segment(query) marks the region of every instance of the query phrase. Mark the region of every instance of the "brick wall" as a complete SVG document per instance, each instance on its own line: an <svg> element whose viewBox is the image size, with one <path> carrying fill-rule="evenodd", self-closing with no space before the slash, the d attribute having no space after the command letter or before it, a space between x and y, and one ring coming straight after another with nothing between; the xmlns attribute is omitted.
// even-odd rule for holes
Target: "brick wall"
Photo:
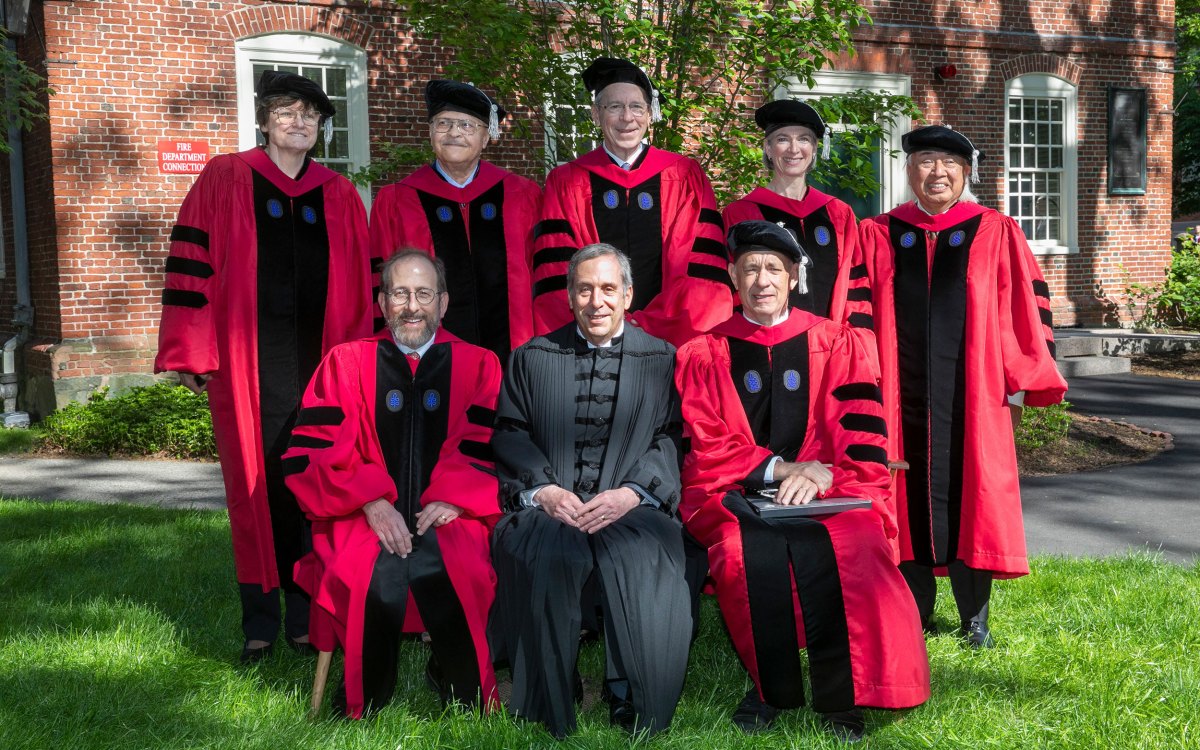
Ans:
<svg viewBox="0 0 1200 750"><path fill-rule="evenodd" d="M237 150L234 42L240 37L275 32L308 32L334 37L363 47L368 54L370 141L422 145L427 139L422 97L424 81L441 74L446 52L429 40L415 39L395 5L389 1L135 0L118 3L95 0L35 0L30 34L22 41L23 55L46 73L56 95L49 100L50 119L27 137L27 182L37 338L27 351L29 410L40 413L102 385L120 386L148 378L154 347L167 236L192 177L158 173L156 148L159 138L207 141L213 154ZM875 25L858 29L859 55L836 63L839 69L909 74L915 98L930 122L946 121L966 131L995 159L985 164L981 200L995 206L1001 191L1004 81L1025 72L1051 72L1078 83L1079 90L1079 254L1043 259L1059 323L1092 322L1111 317L1125 283L1121 265L1143 281L1155 281L1169 254L1171 135L1172 2L1104 0L1072 5L1053 0L963 3L870 0ZM1112 197L1105 195L1105 87L1115 84L1147 87L1150 94L1149 189L1144 197ZM485 153L488 159L533 178L541 178L541 135L537 128L530 139L502 138ZM9 311L13 297L10 255L8 277L0 281L0 310ZM960 72L952 81L936 82L933 68L952 61Z"/></svg>

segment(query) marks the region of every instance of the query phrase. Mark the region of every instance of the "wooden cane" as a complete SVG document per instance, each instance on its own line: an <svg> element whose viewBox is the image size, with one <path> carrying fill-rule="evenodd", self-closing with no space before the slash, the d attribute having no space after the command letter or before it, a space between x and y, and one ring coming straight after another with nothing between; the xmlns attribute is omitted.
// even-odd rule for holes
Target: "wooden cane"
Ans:
<svg viewBox="0 0 1200 750"><path fill-rule="evenodd" d="M311 720L319 715L323 701L324 693L332 657L332 651L319 651L313 685L312 696L308 716Z"/></svg>
<svg viewBox="0 0 1200 750"><path fill-rule="evenodd" d="M909 470L910 466L908 462L903 460L898 460L888 462L888 467L893 478L898 470Z"/></svg>

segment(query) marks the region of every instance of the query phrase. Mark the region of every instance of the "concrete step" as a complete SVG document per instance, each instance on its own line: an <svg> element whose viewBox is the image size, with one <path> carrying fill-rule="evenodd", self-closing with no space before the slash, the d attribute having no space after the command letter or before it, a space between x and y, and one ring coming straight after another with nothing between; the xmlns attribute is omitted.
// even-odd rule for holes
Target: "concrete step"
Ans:
<svg viewBox="0 0 1200 750"><path fill-rule="evenodd" d="M1092 356L1099 356L1103 354L1103 348L1104 338L1082 335L1056 335L1055 342L1056 359L1060 361L1069 357Z"/></svg>
<svg viewBox="0 0 1200 750"><path fill-rule="evenodd" d="M1132 363L1128 357L1087 355L1062 358L1058 359L1057 364L1061 374L1066 378L1114 374L1130 373Z"/></svg>

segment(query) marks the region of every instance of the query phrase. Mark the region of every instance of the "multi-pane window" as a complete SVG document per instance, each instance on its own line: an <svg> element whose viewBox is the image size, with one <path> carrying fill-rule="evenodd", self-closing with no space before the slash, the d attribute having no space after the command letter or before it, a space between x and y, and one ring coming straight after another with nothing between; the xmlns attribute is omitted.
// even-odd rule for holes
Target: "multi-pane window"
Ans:
<svg viewBox="0 0 1200 750"><path fill-rule="evenodd" d="M351 171L349 127L349 109L347 99L347 88L348 66L312 65L295 65L283 63L273 63L255 62L253 66L253 80L258 81L264 71L272 70L298 74L316 82L326 94L337 111L333 118L332 139L326 148L324 130L319 131L314 158L318 162L344 175Z"/></svg>
<svg viewBox="0 0 1200 750"><path fill-rule="evenodd" d="M570 161L598 147L600 143L595 126L591 119L591 104L564 104L551 102L546 107L545 144L545 155L547 170Z"/></svg>
<svg viewBox="0 0 1200 750"><path fill-rule="evenodd" d="M1006 133L1006 211L1018 223L1033 249L1039 252L1071 252L1075 244L1075 87L1059 78L1043 74L1031 74L1008 81L1007 88Z"/></svg>
<svg viewBox="0 0 1200 750"><path fill-rule="evenodd" d="M1063 100L1054 98L1026 97L1009 97L1008 150L1009 154L1008 189L1008 214L1017 220L1029 241L1051 241L1062 244L1063 236L1062 216L1065 151L1064 136L1065 125Z"/></svg>

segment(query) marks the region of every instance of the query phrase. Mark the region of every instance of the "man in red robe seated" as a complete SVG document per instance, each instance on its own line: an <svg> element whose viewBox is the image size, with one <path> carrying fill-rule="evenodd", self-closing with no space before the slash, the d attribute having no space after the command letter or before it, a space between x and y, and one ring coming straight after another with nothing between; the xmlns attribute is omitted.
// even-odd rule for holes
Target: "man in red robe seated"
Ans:
<svg viewBox="0 0 1200 750"><path fill-rule="evenodd" d="M345 654L344 707L335 695L335 706L354 719L383 706L395 691L399 634L427 630L432 639L431 675L442 674L441 698L490 708L496 703L495 681L485 630L495 584L487 537L499 514L497 482L489 443L500 379L499 362L492 352L464 342L438 325L448 303L444 265L418 250L400 252L383 264L380 303L389 327L375 336L335 347L321 364L308 387L284 461L288 484L313 524L313 551L296 563L296 581L312 595L311 638L317 649L331 651L340 644Z"/></svg>
<svg viewBox="0 0 1200 750"><path fill-rule="evenodd" d="M541 217L534 234L533 279L535 334L544 335L571 322L566 276L568 261L576 250L591 243L606 243L622 249L632 262L634 295L628 319L652 335L678 345L728 316L732 303L724 269L728 259L723 244L723 226L711 186L699 163L687 157L652 147L644 140L651 122L659 119L658 94L643 71L627 60L600 57L582 73L583 83L593 96L592 119L603 135L603 146L553 170L547 177Z"/></svg>
<svg viewBox="0 0 1200 750"><path fill-rule="evenodd" d="M451 302L442 325L468 342L490 349L505 363L509 352L533 336L532 298L530 288L533 227L540 211L541 191L535 182L481 160L483 149L499 135L499 124L506 116L506 111L473 85L448 80L430 80L425 88L430 140L436 159L394 184L381 188L373 204L370 222L370 241L374 254L386 258L403 246L424 250L442 259L448 270Z"/></svg>
<svg viewBox="0 0 1200 750"><path fill-rule="evenodd" d="M960 633L977 649L994 645L988 622L992 580L1028 575L1014 437L1022 405L1041 407L1061 402L1067 387L1055 364L1049 289L1016 221L973 201L966 181L976 181L980 153L966 136L943 126L924 126L903 136L908 183L916 199L860 224L860 261L851 269L845 319L852 326L873 331L877 343L885 417L889 428L889 460L904 460L911 468L896 475L893 505L898 518L900 566L913 591L926 628L934 631L935 571L948 573L960 620Z"/></svg>
<svg viewBox="0 0 1200 750"><path fill-rule="evenodd" d="M770 727L781 709L799 707L804 701L798 647L808 648L813 709L821 713L827 728L842 740L857 741L865 729L862 707L905 708L923 703L930 695L930 674L919 616L887 542L897 531L889 506L884 423L870 356L849 328L787 305L804 252L787 230L767 221L748 221L733 226L728 241L735 260L729 270L742 305L730 319L679 349L676 379L692 449L684 461L681 512L687 530L707 549L719 605L736 649L754 684L732 717L741 730L752 733ZM853 497L871 501L869 506L827 515L785 518L761 518L746 499L764 488L776 488L775 503L807 504L817 497Z"/></svg>

